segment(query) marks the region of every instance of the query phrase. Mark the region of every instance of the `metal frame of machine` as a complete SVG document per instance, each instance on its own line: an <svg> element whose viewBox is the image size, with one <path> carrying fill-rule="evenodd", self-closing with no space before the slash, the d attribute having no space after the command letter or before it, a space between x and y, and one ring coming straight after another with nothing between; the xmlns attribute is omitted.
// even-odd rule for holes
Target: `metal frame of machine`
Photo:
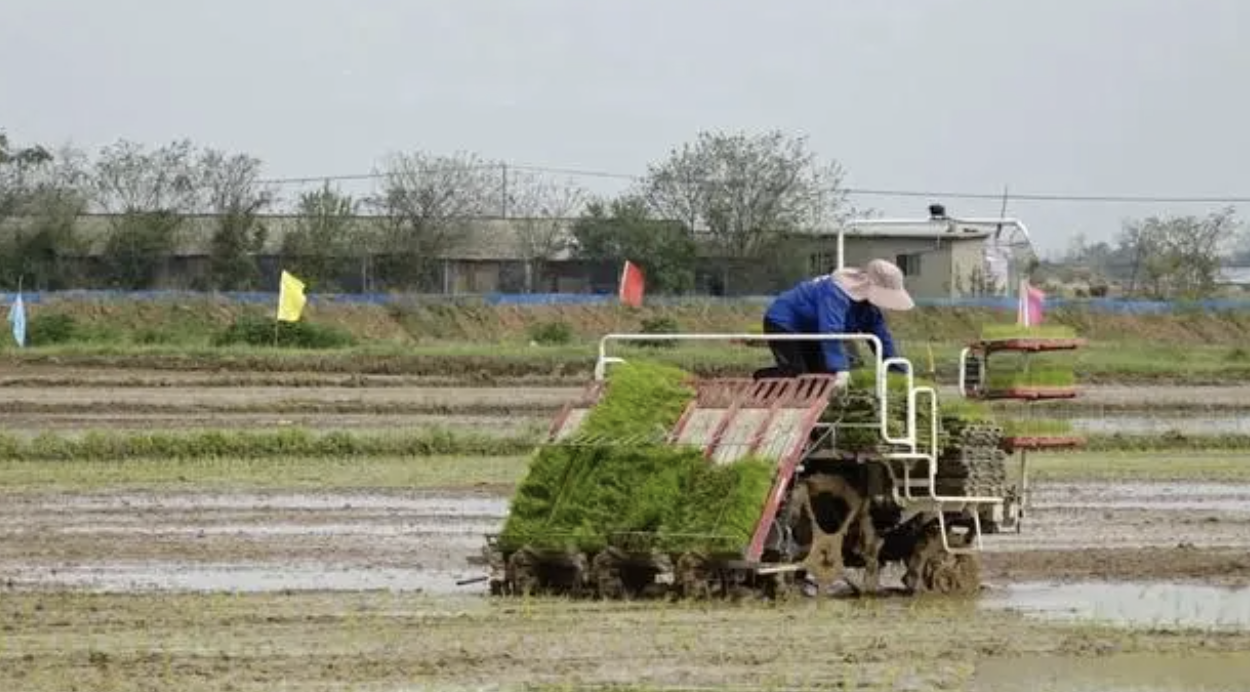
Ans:
<svg viewBox="0 0 1250 692"><path fill-rule="evenodd" d="M976 341L960 351L959 359L958 390L961 396L972 399L1018 400L1025 404L1026 417L1031 416L1032 404L1044 401L1076 398L1080 393L1076 386L1052 387L1019 387L998 391L991 390L985 386L988 360L995 352L1014 352L1026 354L1077 350L1088 342L1083 338L1071 337L1016 336L998 339ZM1023 518L1029 506L1029 475L1028 458L1030 452L1078 448L1085 444L1084 437L1076 435L1033 435L1008 437L1003 440L1003 448L1009 453L1018 455L1018 484L987 522L994 532L1014 528L1017 533L1021 532Z"/></svg>

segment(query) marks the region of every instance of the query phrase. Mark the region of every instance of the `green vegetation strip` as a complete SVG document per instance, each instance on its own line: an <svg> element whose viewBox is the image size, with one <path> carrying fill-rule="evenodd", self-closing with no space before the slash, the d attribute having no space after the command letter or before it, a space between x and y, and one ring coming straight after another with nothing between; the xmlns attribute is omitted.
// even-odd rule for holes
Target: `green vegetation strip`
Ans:
<svg viewBox="0 0 1250 692"><path fill-rule="evenodd" d="M464 491L511 495L529 471L529 456L452 456L406 457L384 456L376 457L283 457L244 459L198 459L68 460L60 461L0 460L0 493L166 490L186 491L291 490L328 491L334 490L407 491L422 489L454 492ZM1030 476L1037 482L1093 480L1126 481L1250 482L1250 466L1244 450L1190 450L1183 454L1176 451L1122 452L1094 451L1057 451L1030 455Z"/></svg>
<svg viewBox="0 0 1250 692"><path fill-rule="evenodd" d="M354 459L387 457L478 456L519 456L533 453L543 440L533 435L508 436L459 432L436 428L397 433L373 433L346 431L319 433L303 428L269 432L221 430L187 432L129 433L92 431L81 435L45 433L35 436L0 435L0 460L49 462L58 461L208 460L221 459L256 460L287 458L331 458ZM1250 450L1250 434L1237 433L1186 435L1176 432L1132 434L1081 434L1089 451L1207 450ZM663 454L675 454L673 464L682 465L685 452L660 448L653 438L636 440L620 437L626 444L605 444L612 438L604 438L602 446L621 447L626 459L642 450ZM1008 434L1069 435L1060 420L1035 424L1007 425ZM549 448L570 453L597 445L554 445ZM551 462L562 472L564 461Z"/></svg>
<svg viewBox="0 0 1250 692"><path fill-rule="evenodd" d="M409 346L370 344L335 351L243 346L220 347L155 345L151 346L75 344L22 350L0 350L0 365L85 369L286 373L305 373L355 375L397 375L469 383L528 378L543 378L572 382L589 380L595 361L595 345L590 343L558 346L530 346L513 343L478 342ZM1066 356L1081 385L1115 383L1156 383L1225 384L1250 380L1250 351L1235 346L1181 346L1160 342L1097 342ZM772 364L766 349L758 348L680 344L672 348L658 349L623 347L612 352L628 359L646 358L673 365L700 377L748 375L755 369ZM952 385L958 377L958 354L964 343L903 341L902 350L919 372L928 372L928 346L932 346L937 381Z"/></svg>
<svg viewBox="0 0 1250 692"><path fill-rule="evenodd" d="M0 460L0 493L49 492L76 492L102 490L127 490L230 491L262 489L323 491L330 490L430 490L508 493L524 472L527 457L520 456L334 457L283 457L264 458L162 459L29 461L25 460Z"/></svg>
<svg viewBox="0 0 1250 692"><path fill-rule="evenodd" d="M1196 482L1250 482L1250 458L1241 450L1190 450L1182 454L1174 450L1160 451L1133 451L1109 453L1105 451L1053 452L1030 455L1029 460L1031 482L1083 481Z"/></svg>
<svg viewBox="0 0 1250 692"><path fill-rule="evenodd" d="M507 456L527 453L534 447L535 439L531 436L512 437L458 433L436 428L407 433L377 434L336 431L319 434L306 429L287 429L272 432L226 431L135 433L90 432L79 436L44 433L30 438L8 434L0 435L0 460L54 461L91 460L105 461L151 459L159 460L260 459L287 457L320 458L351 458L389 456L416 457L447 455L483 456Z"/></svg>

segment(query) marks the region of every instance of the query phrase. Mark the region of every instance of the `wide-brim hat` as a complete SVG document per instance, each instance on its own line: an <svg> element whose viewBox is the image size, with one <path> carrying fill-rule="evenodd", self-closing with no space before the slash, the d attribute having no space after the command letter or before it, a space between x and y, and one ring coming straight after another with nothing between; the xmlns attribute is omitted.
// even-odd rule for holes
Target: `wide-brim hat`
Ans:
<svg viewBox="0 0 1250 692"><path fill-rule="evenodd" d="M914 301L905 287L903 273L896 265L886 260L874 259L861 268L844 268L833 272L832 277L852 299L859 301L866 300L881 309L904 311L914 308Z"/></svg>

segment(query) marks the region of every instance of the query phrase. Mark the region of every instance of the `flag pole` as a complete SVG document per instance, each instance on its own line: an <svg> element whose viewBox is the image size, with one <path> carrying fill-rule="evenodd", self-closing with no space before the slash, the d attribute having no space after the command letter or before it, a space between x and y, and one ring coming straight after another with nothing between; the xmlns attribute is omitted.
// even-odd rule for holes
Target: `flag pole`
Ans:
<svg viewBox="0 0 1250 692"><path fill-rule="evenodd" d="M281 307L281 299L282 293L281 278L280 276L279 284L279 288L275 314L273 341L274 348L277 349L279 342L279 334Z"/></svg>

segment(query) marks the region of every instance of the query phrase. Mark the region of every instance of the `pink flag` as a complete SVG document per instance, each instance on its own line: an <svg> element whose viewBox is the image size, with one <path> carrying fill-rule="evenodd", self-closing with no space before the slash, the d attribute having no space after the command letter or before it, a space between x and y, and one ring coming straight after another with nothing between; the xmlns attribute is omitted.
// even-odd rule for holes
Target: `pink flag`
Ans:
<svg viewBox="0 0 1250 692"><path fill-rule="evenodd" d="M1018 323L1027 327L1041 324L1043 317L1043 308L1045 296L1044 292L1031 286L1027 280L1021 280L1018 303Z"/></svg>

